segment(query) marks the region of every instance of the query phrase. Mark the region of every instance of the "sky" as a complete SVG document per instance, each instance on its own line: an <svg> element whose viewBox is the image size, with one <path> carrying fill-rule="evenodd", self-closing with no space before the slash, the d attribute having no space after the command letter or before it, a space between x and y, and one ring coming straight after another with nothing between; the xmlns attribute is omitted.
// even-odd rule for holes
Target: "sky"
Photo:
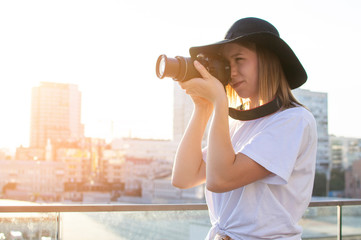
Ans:
<svg viewBox="0 0 361 240"><path fill-rule="evenodd" d="M179 56L189 57L189 48L222 40L229 27L237 20L244 17L259 17L267 20L277 27L282 39L290 45L307 71L308 81L301 88L328 93L329 133L339 136L352 137L361 137L361 115L358 105L361 86L360 66L361 46L361 2L356 0L304 0L300 1L286 0L255 0L251 1L235 0L224 1L204 0L192 1L148 0L64 0L60 1L46 0L5 0L0 2L0 146L13 148L21 145L29 146L30 122L31 89L43 82L73 83L77 85L82 94L82 122L85 126L85 135L97 137L114 137L125 136L168 139L172 137L172 127L173 81L169 79L157 79L155 72L155 64L158 56L163 53L170 57ZM111 121L114 127L110 134Z"/></svg>

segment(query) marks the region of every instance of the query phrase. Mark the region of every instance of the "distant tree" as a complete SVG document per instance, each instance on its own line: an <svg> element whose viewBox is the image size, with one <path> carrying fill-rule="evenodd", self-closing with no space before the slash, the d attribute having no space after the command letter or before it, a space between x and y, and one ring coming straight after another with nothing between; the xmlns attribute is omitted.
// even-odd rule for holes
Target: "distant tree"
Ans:
<svg viewBox="0 0 361 240"><path fill-rule="evenodd" d="M313 196L326 196L326 175L323 173L316 173L315 176L313 191L312 197Z"/></svg>
<svg viewBox="0 0 361 240"><path fill-rule="evenodd" d="M3 186L2 191L3 194L6 194L6 191L9 190L15 190L17 186L17 183L11 182L9 182Z"/></svg>
<svg viewBox="0 0 361 240"><path fill-rule="evenodd" d="M332 169L331 173L330 186L330 190L333 191L343 191L345 188L345 171L342 169Z"/></svg>

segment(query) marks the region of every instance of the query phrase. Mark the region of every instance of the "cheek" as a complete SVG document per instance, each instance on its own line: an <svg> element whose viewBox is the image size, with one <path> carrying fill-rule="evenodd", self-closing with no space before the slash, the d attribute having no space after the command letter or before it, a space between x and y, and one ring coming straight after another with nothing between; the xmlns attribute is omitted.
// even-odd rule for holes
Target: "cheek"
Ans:
<svg viewBox="0 0 361 240"><path fill-rule="evenodd" d="M255 84L256 85L258 86L259 82L258 66L258 64L256 63L253 65L253 69L252 70L254 78L253 77Z"/></svg>
<svg viewBox="0 0 361 240"><path fill-rule="evenodd" d="M247 66L243 68L243 74L244 72L247 76L248 80L252 82L253 85L256 85L258 81L258 70L257 66L253 64L251 64L247 65Z"/></svg>

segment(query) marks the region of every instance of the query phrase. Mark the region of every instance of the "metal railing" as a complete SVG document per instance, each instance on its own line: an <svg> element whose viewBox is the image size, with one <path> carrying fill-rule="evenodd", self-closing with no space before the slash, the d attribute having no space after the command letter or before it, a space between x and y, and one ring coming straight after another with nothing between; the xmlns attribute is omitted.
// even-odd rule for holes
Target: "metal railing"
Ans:
<svg viewBox="0 0 361 240"><path fill-rule="evenodd" d="M59 234L61 221L60 216L61 213L72 212L120 212L155 211L153 212L162 211L181 211L204 210L208 210L207 205L202 203L203 204L38 204L22 206L0 206L0 213L55 213L57 220L57 234L56 239L60 239ZM361 199L353 199L351 200L338 200L312 201L309 205L310 208L317 207L337 207L337 239L342 240L342 211L344 206L361 206Z"/></svg>

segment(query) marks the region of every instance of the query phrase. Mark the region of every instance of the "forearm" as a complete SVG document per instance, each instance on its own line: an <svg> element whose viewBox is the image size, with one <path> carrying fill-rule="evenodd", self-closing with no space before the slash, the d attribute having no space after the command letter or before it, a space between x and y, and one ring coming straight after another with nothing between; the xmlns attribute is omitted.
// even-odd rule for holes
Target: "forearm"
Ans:
<svg viewBox="0 0 361 240"><path fill-rule="evenodd" d="M229 132L228 111L228 104L227 99L220 99L215 104L215 108L213 117L210 129L208 142L207 165L206 169L207 181L207 187L212 188L213 185L217 184L222 184L223 181L227 180L227 175L232 169L235 159L235 153L231 141Z"/></svg>
<svg viewBox="0 0 361 240"><path fill-rule="evenodd" d="M202 141L204 132L213 109L211 105L205 108L195 106L191 119L180 143L175 158L172 176L172 183L176 186L182 188L189 188L204 182L205 176L205 169L204 164L202 158Z"/></svg>

